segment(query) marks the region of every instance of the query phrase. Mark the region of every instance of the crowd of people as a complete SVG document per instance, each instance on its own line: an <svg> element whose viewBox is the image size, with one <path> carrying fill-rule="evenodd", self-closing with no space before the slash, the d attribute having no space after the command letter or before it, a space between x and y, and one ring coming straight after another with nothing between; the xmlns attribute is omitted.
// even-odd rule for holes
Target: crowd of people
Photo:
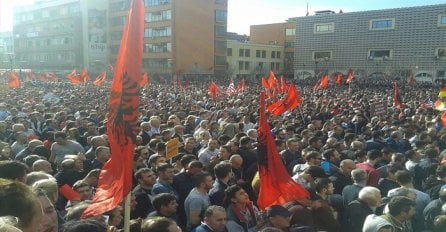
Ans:
<svg viewBox="0 0 446 232"><path fill-rule="evenodd" d="M256 206L260 185L256 147L258 133L260 80L246 79L244 91L211 99L207 91L209 83L191 82L180 85L153 83L142 88L140 94L140 132L136 139L133 163L133 186L130 210L130 231L144 232L209 231L217 232L290 231L403 232L446 231L446 134L440 114L432 108L440 87L430 83L418 83L414 86L407 85L404 80L355 80L351 85L331 85L327 90L313 90L315 80L294 81L303 101L299 107L280 116L268 115L272 135L285 167L291 177L309 192L310 198L281 205L272 205L262 212ZM99 87L88 84L74 86L68 83L25 82L20 89L0 88L0 231L48 232L123 231L123 204L104 214L85 219L80 217L89 205L97 187L101 168L111 158L105 123L108 110L109 86ZM179 154L170 159L166 159L166 143L175 137L180 143ZM393 107L393 81L399 82L403 108ZM374 108L377 104L386 105L388 110L378 112Z"/></svg>

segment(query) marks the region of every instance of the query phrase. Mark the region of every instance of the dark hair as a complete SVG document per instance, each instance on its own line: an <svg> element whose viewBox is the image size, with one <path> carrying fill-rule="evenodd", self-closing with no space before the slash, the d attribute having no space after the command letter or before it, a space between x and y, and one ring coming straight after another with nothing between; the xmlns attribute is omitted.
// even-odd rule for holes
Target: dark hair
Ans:
<svg viewBox="0 0 446 232"><path fill-rule="evenodd" d="M141 168L137 170L134 175L135 179L138 180L141 178L142 174L148 173L150 172L154 172L149 168Z"/></svg>
<svg viewBox="0 0 446 232"><path fill-rule="evenodd" d="M66 133L62 131L57 131L54 135L54 139L59 138L66 139L67 137Z"/></svg>
<svg viewBox="0 0 446 232"><path fill-rule="evenodd" d="M193 155L187 154L185 155L183 155L180 160L180 162L183 167L187 167L187 166L191 161L196 160L198 159Z"/></svg>
<svg viewBox="0 0 446 232"><path fill-rule="evenodd" d="M162 206L167 206L170 202L175 201L176 201L176 197L173 195L169 193L162 193L155 195L155 196L152 203L154 208L159 212Z"/></svg>
<svg viewBox="0 0 446 232"><path fill-rule="evenodd" d="M316 192L321 192L323 189L328 187L331 182L332 184L332 181L330 179L326 178L317 178L315 181L315 188Z"/></svg>
<svg viewBox="0 0 446 232"><path fill-rule="evenodd" d="M86 231L91 232L106 232L107 230L105 224L104 224L92 219L89 219L85 220L78 220L70 221L66 222L63 226L62 232L84 232Z"/></svg>
<svg viewBox="0 0 446 232"><path fill-rule="evenodd" d="M405 155L407 159L411 159L415 157L414 156L418 153L414 150L412 149L407 151L406 150Z"/></svg>
<svg viewBox="0 0 446 232"><path fill-rule="evenodd" d="M156 169L158 174L160 172L165 172L167 169L174 168L171 164L165 163L160 164Z"/></svg>
<svg viewBox="0 0 446 232"><path fill-rule="evenodd" d="M331 157L334 156L335 150L333 149L329 149L325 150L322 154L322 155L327 161L330 160Z"/></svg>
<svg viewBox="0 0 446 232"><path fill-rule="evenodd" d="M176 224L173 220L165 217L153 217L155 218L150 218L145 221L144 222L141 228L141 232L163 232L168 231L168 227L174 224Z"/></svg>
<svg viewBox="0 0 446 232"><path fill-rule="evenodd" d="M369 150L367 153L367 158L370 160L375 160L381 157L382 155L381 151L380 151L376 149L371 149L373 150Z"/></svg>
<svg viewBox="0 0 446 232"><path fill-rule="evenodd" d="M197 187L201 184L205 182L207 177L211 176L211 174L207 172L203 171L196 173L193 177L195 186Z"/></svg>
<svg viewBox="0 0 446 232"><path fill-rule="evenodd" d="M436 170L436 173L437 177L441 178L442 180L445 176L446 178L446 166L443 165L439 165Z"/></svg>
<svg viewBox="0 0 446 232"><path fill-rule="evenodd" d="M221 179L227 177L231 171L231 165L227 163L218 163L214 168L214 173L216 177L216 178Z"/></svg>
<svg viewBox="0 0 446 232"><path fill-rule="evenodd" d="M243 189L240 186L236 185L227 186L229 187L223 192L225 192L225 197L224 199L225 205L229 205L231 201L231 199L235 197L236 193Z"/></svg>
<svg viewBox="0 0 446 232"><path fill-rule="evenodd" d="M395 217L399 215L403 212L408 212L411 208L416 206L416 205L415 201L407 197L400 196L396 196L392 198L388 204L389 211L390 215L394 216Z"/></svg>
<svg viewBox="0 0 446 232"><path fill-rule="evenodd" d="M396 181L401 184L403 185L408 183L412 183L412 175L409 171L401 170L402 171L397 171L395 174Z"/></svg>
<svg viewBox="0 0 446 232"><path fill-rule="evenodd" d="M440 215L436 217L433 222L433 232L442 232L446 231L446 215Z"/></svg>
<svg viewBox="0 0 446 232"><path fill-rule="evenodd" d="M8 179L13 180L21 179L26 175L28 168L26 165L18 161L11 161L7 160L5 161L0 161L0 178Z"/></svg>

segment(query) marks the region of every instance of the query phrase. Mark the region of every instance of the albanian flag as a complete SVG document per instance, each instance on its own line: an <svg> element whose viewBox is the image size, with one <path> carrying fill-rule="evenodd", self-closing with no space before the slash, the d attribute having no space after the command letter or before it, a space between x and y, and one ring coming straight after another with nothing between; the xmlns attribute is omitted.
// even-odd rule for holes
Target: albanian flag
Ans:
<svg viewBox="0 0 446 232"><path fill-rule="evenodd" d="M272 113L274 115L279 116L284 112L292 110L301 104L301 99L296 89L295 88L294 84L291 84L289 88L287 96L283 99L279 101L268 106L268 111Z"/></svg>

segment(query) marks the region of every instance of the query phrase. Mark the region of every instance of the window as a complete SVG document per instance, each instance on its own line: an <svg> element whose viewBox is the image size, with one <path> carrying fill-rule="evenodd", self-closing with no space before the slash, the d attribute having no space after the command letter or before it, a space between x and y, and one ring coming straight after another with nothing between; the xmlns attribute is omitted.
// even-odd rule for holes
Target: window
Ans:
<svg viewBox="0 0 446 232"><path fill-rule="evenodd" d="M153 38L162 37L166 37L171 36L171 27L162 27L160 28L146 28L145 31L145 37Z"/></svg>
<svg viewBox="0 0 446 232"><path fill-rule="evenodd" d="M317 52L313 52L313 60L330 60L331 58L331 51L315 51Z"/></svg>
<svg viewBox="0 0 446 232"><path fill-rule="evenodd" d="M318 34L321 33L330 33L334 32L334 23L316 23L318 24L314 24L314 33Z"/></svg>
<svg viewBox="0 0 446 232"><path fill-rule="evenodd" d="M126 17L122 16L118 17L115 17L110 20L111 26L120 26L125 25L126 19Z"/></svg>
<svg viewBox="0 0 446 232"><path fill-rule="evenodd" d="M270 63L270 70L275 70L275 63L271 62L273 63Z"/></svg>
<svg viewBox="0 0 446 232"><path fill-rule="evenodd" d="M271 58L276 58L276 53L277 52L273 51L271 53Z"/></svg>
<svg viewBox="0 0 446 232"><path fill-rule="evenodd" d="M215 28L215 35L218 36L222 37L226 37L227 31L226 26L222 25L216 25Z"/></svg>
<svg viewBox="0 0 446 232"><path fill-rule="evenodd" d="M280 59L281 57L281 53L282 52L278 51L276 53L276 58Z"/></svg>
<svg viewBox="0 0 446 232"><path fill-rule="evenodd" d="M220 5L226 5L227 4L227 0L215 0L215 4Z"/></svg>
<svg viewBox="0 0 446 232"><path fill-rule="evenodd" d="M171 0L144 0L144 3L145 7L154 6L166 5L171 3Z"/></svg>
<svg viewBox="0 0 446 232"><path fill-rule="evenodd" d="M391 18L387 19L374 19L370 20L369 29L372 30L383 30L394 29L394 24L395 20L394 18Z"/></svg>
<svg viewBox="0 0 446 232"><path fill-rule="evenodd" d="M227 46L226 41L217 40L215 41L216 51L221 52L227 51L226 50Z"/></svg>
<svg viewBox="0 0 446 232"><path fill-rule="evenodd" d="M249 70L250 68L250 62L246 61L245 62L245 70Z"/></svg>
<svg viewBox="0 0 446 232"><path fill-rule="evenodd" d="M446 47L444 48L438 48L436 49L436 53L435 55L437 59L446 59Z"/></svg>
<svg viewBox="0 0 446 232"><path fill-rule="evenodd" d="M232 48L227 48L227 56L232 56Z"/></svg>
<svg viewBox="0 0 446 232"><path fill-rule="evenodd" d="M294 42L285 42L284 47L286 48L290 48L294 47Z"/></svg>
<svg viewBox="0 0 446 232"><path fill-rule="evenodd" d="M295 29L286 29L286 36L294 36L295 34Z"/></svg>
<svg viewBox="0 0 446 232"><path fill-rule="evenodd" d="M215 65L226 65L226 60L225 56L217 56L213 57L215 58Z"/></svg>
<svg viewBox="0 0 446 232"><path fill-rule="evenodd" d="M266 51L264 50L262 50L262 58L266 58Z"/></svg>
<svg viewBox="0 0 446 232"><path fill-rule="evenodd" d="M250 49L245 49L245 57L250 57Z"/></svg>
<svg viewBox="0 0 446 232"><path fill-rule="evenodd" d="M172 48L171 43L157 43L155 44L145 44L144 51L146 53L162 53L171 52L172 50Z"/></svg>
<svg viewBox="0 0 446 232"><path fill-rule="evenodd" d="M373 59L380 60L378 59L385 60L391 58L391 50L369 50L369 59Z"/></svg>
<svg viewBox="0 0 446 232"><path fill-rule="evenodd" d="M263 69L264 63L263 62L259 62L258 65L259 68L262 69Z"/></svg>
<svg viewBox="0 0 446 232"><path fill-rule="evenodd" d="M276 70L280 70L280 63L276 63Z"/></svg>
<svg viewBox="0 0 446 232"><path fill-rule="evenodd" d="M259 58L260 58L261 51L260 50L256 50L256 57Z"/></svg>
<svg viewBox="0 0 446 232"><path fill-rule="evenodd" d="M239 63L238 67L239 65L239 70L243 70L243 66L244 62L242 61L237 62Z"/></svg>
<svg viewBox="0 0 446 232"><path fill-rule="evenodd" d="M244 55L244 49L239 49L239 57L243 57Z"/></svg>
<svg viewBox="0 0 446 232"><path fill-rule="evenodd" d="M152 22L161 21L170 20L171 18L171 10L167 10L165 11L153 12L149 12L145 13L145 21L148 22Z"/></svg>
<svg viewBox="0 0 446 232"><path fill-rule="evenodd" d="M438 21L437 25L440 27L446 27L446 14L443 14L438 16Z"/></svg>
<svg viewBox="0 0 446 232"><path fill-rule="evenodd" d="M220 10L216 10L215 13L215 21L218 22L227 22L227 11Z"/></svg>

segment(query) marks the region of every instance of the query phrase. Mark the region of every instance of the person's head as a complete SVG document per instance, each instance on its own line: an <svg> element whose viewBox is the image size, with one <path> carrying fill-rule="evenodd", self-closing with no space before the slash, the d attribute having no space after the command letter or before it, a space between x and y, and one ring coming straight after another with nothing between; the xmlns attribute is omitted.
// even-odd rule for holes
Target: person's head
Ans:
<svg viewBox="0 0 446 232"><path fill-rule="evenodd" d="M333 184L331 180L327 178L319 178L315 180L315 189L318 194L325 195L332 195L334 190Z"/></svg>
<svg viewBox="0 0 446 232"><path fill-rule="evenodd" d="M106 144L106 140L101 136L92 136L90 144L91 142L92 147L96 148L100 146L105 146Z"/></svg>
<svg viewBox="0 0 446 232"><path fill-rule="evenodd" d="M368 176L365 170L361 169L356 169L351 172L354 183L358 183L365 184L367 182Z"/></svg>
<svg viewBox="0 0 446 232"><path fill-rule="evenodd" d="M0 161L0 178L8 179L18 181L25 183L26 183L26 175L28 168L26 165L18 161L11 161L7 160L9 161Z"/></svg>
<svg viewBox="0 0 446 232"><path fill-rule="evenodd" d="M300 148L298 139L294 138L289 138L291 139L288 139L286 144L288 149L293 152L295 152L299 151Z"/></svg>
<svg viewBox="0 0 446 232"><path fill-rule="evenodd" d="M288 228L290 225L290 221L292 213L287 210L287 209L280 205L273 205L266 209L267 216L269 221L275 228L284 229Z"/></svg>
<svg viewBox="0 0 446 232"><path fill-rule="evenodd" d="M50 162L46 160L40 159L34 162L32 166L32 171L37 171L35 172L41 171L49 174L53 173L53 170Z"/></svg>
<svg viewBox="0 0 446 232"><path fill-rule="evenodd" d="M343 175L344 174L346 176L351 176L351 172L356 168L356 165L353 160L349 159L345 159L341 161L340 165L340 169Z"/></svg>
<svg viewBox="0 0 446 232"><path fill-rule="evenodd" d="M415 213L415 208L416 204L415 201L409 198L400 196L396 196L392 198L388 204L389 212L389 214L396 218L400 221L410 220L414 215Z"/></svg>
<svg viewBox="0 0 446 232"><path fill-rule="evenodd" d="M220 206L212 205L208 207L204 213L204 223L209 227L215 232L223 232L225 231L225 227L227 220L226 212L224 208Z"/></svg>
<svg viewBox="0 0 446 232"><path fill-rule="evenodd" d="M237 170L241 168L242 168L243 160L243 158L239 155L232 155L229 160L230 163L232 168Z"/></svg>
<svg viewBox="0 0 446 232"><path fill-rule="evenodd" d="M323 147L322 139L318 137L314 136L310 138L308 142L309 142L309 146L310 146L315 149L317 150L321 149L322 145Z"/></svg>
<svg viewBox="0 0 446 232"><path fill-rule="evenodd" d="M85 220L77 220L67 221L63 226L62 232L86 232L84 231L93 232L106 232L107 228L105 224L92 219L89 219Z"/></svg>
<svg viewBox="0 0 446 232"><path fill-rule="evenodd" d="M421 158L420 153L415 150L409 150L405 152L405 155L408 160L417 161L419 161Z"/></svg>
<svg viewBox="0 0 446 232"><path fill-rule="evenodd" d="M36 195L41 207L43 214L41 221L41 226L42 224L43 230L41 231L50 232L57 232L58 230L58 224L57 215L56 211L52 202L48 197L45 191L41 188L34 188L34 190L33 190Z"/></svg>
<svg viewBox="0 0 446 232"><path fill-rule="evenodd" d="M224 146L220 146L219 150L219 154L218 155L221 160L229 160L229 159L231 155L231 146L229 145L222 145Z"/></svg>
<svg viewBox="0 0 446 232"><path fill-rule="evenodd" d="M322 154L326 161L328 161L332 163L338 163L340 160L340 156L339 152L334 149L326 149Z"/></svg>
<svg viewBox="0 0 446 232"><path fill-rule="evenodd" d="M398 183L403 186L407 185L412 184L412 175L409 171L401 170L402 171L397 171L395 174L395 178Z"/></svg>
<svg viewBox="0 0 446 232"><path fill-rule="evenodd" d="M214 173L217 179L223 180L224 179L228 179L230 177L231 169L231 165L228 163L218 163L214 168Z"/></svg>
<svg viewBox="0 0 446 232"><path fill-rule="evenodd" d="M74 190L79 194L82 201L87 200L91 200L92 196L93 195L91 186L89 185L85 182L81 180L80 180L76 182L75 182L72 187L73 189Z"/></svg>
<svg viewBox="0 0 446 232"><path fill-rule="evenodd" d="M161 163L157 168L157 173L160 181L172 184L173 182L174 172L174 168L171 164L165 163Z"/></svg>
<svg viewBox="0 0 446 232"><path fill-rule="evenodd" d="M107 162L110 158L111 154L110 153L110 148L109 148L105 146L99 146L95 151L96 160L97 160L102 163L103 163Z"/></svg>
<svg viewBox="0 0 446 232"><path fill-rule="evenodd" d="M136 171L134 175L136 180L139 182L137 183L143 187L153 187L153 186L156 182L156 176L154 172L151 169L147 168L141 168Z"/></svg>
<svg viewBox="0 0 446 232"><path fill-rule="evenodd" d="M244 205L251 201L250 200L248 195L245 191L244 189L237 185L231 185L233 186L229 186L225 191L225 200L228 205L232 203L233 204L239 204Z"/></svg>
<svg viewBox="0 0 446 232"><path fill-rule="evenodd" d="M207 172L202 171L197 173L193 176L194 182L197 189L201 189L207 192L211 189L213 184L213 180L211 174Z"/></svg>
<svg viewBox="0 0 446 232"><path fill-rule="evenodd" d="M436 217L433 222L433 228L432 232L442 232L446 231L446 215L440 215Z"/></svg>
<svg viewBox="0 0 446 232"><path fill-rule="evenodd" d="M382 155L381 151L376 149L373 149L367 152L367 159L369 162L373 162L374 163L378 162Z"/></svg>
<svg viewBox="0 0 446 232"><path fill-rule="evenodd" d="M57 144L61 145L65 145L67 140L67 136L65 132L59 131L54 134L54 140Z"/></svg>
<svg viewBox="0 0 446 232"><path fill-rule="evenodd" d="M155 218L150 218L145 221L144 222L141 228L141 232L180 232L181 230L176 223L172 220L168 218L162 217L153 217Z"/></svg>
<svg viewBox="0 0 446 232"><path fill-rule="evenodd" d="M310 151L305 155L305 159L308 164L312 166L319 166L321 164L322 158L321 154L319 152L315 151Z"/></svg>
<svg viewBox="0 0 446 232"><path fill-rule="evenodd" d="M175 214L177 211L178 204L175 196L169 193L161 193L154 196L152 204L155 209L155 210L162 214L164 216L169 217Z"/></svg>
<svg viewBox="0 0 446 232"><path fill-rule="evenodd" d="M201 172L203 169L203 165L200 161L196 160L192 160L194 161L189 162L187 166L187 170L188 174L192 175L196 175L194 174Z"/></svg>
<svg viewBox="0 0 446 232"><path fill-rule="evenodd" d="M18 218L18 222L17 227L24 232L31 232L38 231L41 227L42 213L42 209L40 205L39 201L36 196L28 186L21 182L4 179L0 179L0 216L12 216Z"/></svg>
<svg viewBox="0 0 446 232"><path fill-rule="evenodd" d="M55 204L58 198L59 191L57 183L55 179L45 179L37 181L32 185L33 189L42 189L53 205Z"/></svg>
<svg viewBox="0 0 446 232"><path fill-rule="evenodd" d="M367 204L370 208L374 208L378 207L381 203L381 194L379 189L375 187L367 186L363 188L360 191L358 195L358 199Z"/></svg>
<svg viewBox="0 0 446 232"><path fill-rule="evenodd" d="M118 206L111 210L105 213L104 214L104 215L109 217L108 222L109 225L114 226L119 226L121 223L123 219L122 213L123 209L122 207L118 205Z"/></svg>

